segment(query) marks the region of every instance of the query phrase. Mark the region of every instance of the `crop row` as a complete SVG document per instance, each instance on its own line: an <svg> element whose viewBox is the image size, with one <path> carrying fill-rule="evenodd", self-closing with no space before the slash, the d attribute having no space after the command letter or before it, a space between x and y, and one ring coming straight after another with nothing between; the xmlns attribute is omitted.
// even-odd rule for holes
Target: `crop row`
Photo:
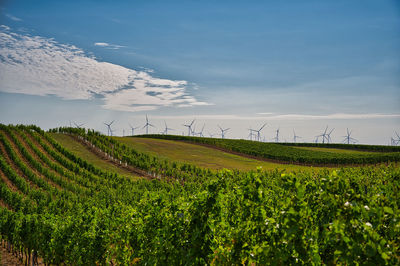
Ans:
<svg viewBox="0 0 400 266"><path fill-rule="evenodd" d="M45 205L28 199L32 188L27 189L25 196L12 191L0 181L0 197L11 209L0 207L0 232L3 239L14 246L16 250L24 250L42 258L48 264L72 264L76 265L115 264L125 265L134 263L145 264L297 264L399 264L400 240L400 169L395 165L372 167L348 168L335 171L321 171L317 173L250 172L224 171L215 172L188 165L163 160L142 154L98 133L72 129L65 131L88 142L116 159L160 176L169 178L133 181L98 169L70 153L37 127L6 127L3 145L10 139L16 143L23 140L26 145L32 146L29 152L42 152L42 166L56 171L52 163L64 171L75 175L71 182L89 189L91 194L75 191L76 198L65 195L60 192L51 194L45 188L38 191L44 195L50 194L54 197ZM0 156L1 170L14 184L18 184L17 178L24 179ZM59 202L58 209L52 208L54 202ZM12 133L23 138L11 138ZM32 207L25 208L26 203ZM34 168L32 164L25 165Z"/></svg>
<svg viewBox="0 0 400 266"><path fill-rule="evenodd" d="M269 143L258 142L246 140L228 139L205 138L169 135L142 135L139 137L184 141L213 146L227 150L263 158L293 163L324 165L338 165L361 164L371 164L392 162L396 162L400 161L400 149L395 152L390 148L391 152L379 153L336 153L321 151L305 150L294 147L295 144ZM317 147L338 147L342 148L346 145L332 144L322 146L320 145ZM379 151L383 150L382 146L372 146L371 150ZM367 145L358 145L357 147L364 147L366 151L369 146ZM314 144L304 144L301 146L311 146Z"/></svg>

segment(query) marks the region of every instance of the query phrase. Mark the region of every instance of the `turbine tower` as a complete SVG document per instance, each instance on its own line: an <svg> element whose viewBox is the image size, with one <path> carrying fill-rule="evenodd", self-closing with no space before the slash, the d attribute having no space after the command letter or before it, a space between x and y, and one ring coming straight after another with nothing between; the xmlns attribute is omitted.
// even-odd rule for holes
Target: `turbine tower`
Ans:
<svg viewBox="0 0 400 266"><path fill-rule="evenodd" d="M254 136L254 140L257 135L254 133L252 133L257 131L251 128L248 128L249 132L248 138L252 141L253 140L253 136Z"/></svg>
<svg viewBox="0 0 400 266"><path fill-rule="evenodd" d="M189 136L193 133L192 128L192 126L195 121L195 120L194 118L190 124L183 124L183 126L188 127L188 135L186 136Z"/></svg>
<svg viewBox="0 0 400 266"><path fill-rule="evenodd" d="M328 126L326 126L326 128L323 134L316 136L317 137L317 141L316 144L318 141L319 137L322 137L322 143L324 144L326 139L327 142L329 142L328 133L327 135Z"/></svg>
<svg viewBox="0 0 400 266"><path fill-rule="evenodd" d="M294 128L293 131L293 135L294 133L293 138L294 143L296 143L298 138L302 138L301 137L296 135Z"/></svg>
<svg viewBox="0 0 400 266"><path fill-rule="evenodd" d="M198 136L200 137L204 137L203 132L205 127L205 123L204 123L202 128L200 132L198 132Z"/></svg>
<svg viewBox="0 0 400 266"><path fill-rule="evenodd" d="M352 143L356 143L357 141L357 140L351 137L351 135L352 131L348 131L350 130L347 127L347 135L342 137L344 137L343 143L350 144L352 141Z"/></svg>
<svg viewBox="0 0 400 266"><path fill-rule="evenodd" d="M333 132L335 128L333 128L327 135L327 142L330 143L331 141L331 136L330 136L332 132Z"/></svg>
<svg viewBox="0 0 400 266"><path fill-rule="evenodd" d="M112 132L111 126L114 122L116 120L111 121L113 122L108 123L108 124L104 122L104 123L107 127L108 131L108 136L112 135L110 136L112 136L113 130Z"/></svg>
<svg viewBox="0 0 400 266"><path fill-rule="evenodd" d="M131 129L132 135L133 137L134 135L134 130L139 128L139 126L137 127L133 127L130 123L129 125Z"/></svg>
<svg viewBox="0 0 400 266"><path fill-rule="evenodd" d="M254 130L254 132L257 132L257 141L261 141L261 137L260 133L263 128L268 124L266 123L265 122L259 130Z"/></svg>
<svg viewBox="0 0 400 266"><path fill-rule="evenodd" d="M146 128L146 136L148 133L148 128L149 126L154 127L156 127L154 125L150 124L148 118L146 114L146 124L142 127L145 128Z"/></svg>
<svg viewBox="0 0 400 266"><path fill-rule="evenodd" d="M78 125L75 121L74 124L76 128L81 129L84 124L85 123L79 124Z"/></svg>
<svg viewBox="0 0 400 266"><path fill-rule="evenodd" d="M221 138L224 139L225 137L225 132L229 130L231 128L222 129L222 126L221 128L218 124L218 126L221 131Z"/></svg>
<svg viewBox="0 0 400 266"><path fill-rule="evenodd" d="M396 137L397 135L397 140L395 136L394 139L392 136L391 138L391 145L396 146L400 143L400 137L398 133L397 132L396 130L395 133Z"/></svg>
<svg viewBox="0 0 400 266"><path fill-rule="evenodd" d="M168 128L166 121L164 121L165 127L164 131L162 133L166 135L168 135L168 130L175 130L171 128Z"/></svg>
<svg viewBox="0 0 400 266"><path fill-rule="evenodd" d="M280 130L279 127L276 131L276 135L274 139L276 141L274 142L279 142L279 134Z"/></svg>

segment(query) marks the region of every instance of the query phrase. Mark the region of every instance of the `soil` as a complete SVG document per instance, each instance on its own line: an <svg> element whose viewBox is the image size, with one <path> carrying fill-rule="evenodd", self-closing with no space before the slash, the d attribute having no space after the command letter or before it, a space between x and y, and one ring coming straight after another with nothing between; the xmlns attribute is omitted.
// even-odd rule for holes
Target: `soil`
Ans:
<svg viewBox="0 0 400 266"><path fill-rule="evenodd" d="M7 249L2 246L1 245L0 250L1 257L0 264L2 266L23 266L24 264L17 258L11 253L7 251Z"/></svg>

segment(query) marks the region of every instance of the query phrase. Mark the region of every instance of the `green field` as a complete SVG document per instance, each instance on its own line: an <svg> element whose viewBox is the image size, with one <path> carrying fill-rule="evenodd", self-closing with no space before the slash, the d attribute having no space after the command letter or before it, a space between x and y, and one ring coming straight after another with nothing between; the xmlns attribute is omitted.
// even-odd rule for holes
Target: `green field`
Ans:
<svg viewBox="0 0 400 266"><path fill-rule="evenodd" d="M381 153L382 155L382 152L363 151L357 150L347 149L341 148L337 148L319 147L309 147L297 146L293 146L293 148L307 150L321 152L326 152L337 153L342 154L340 153L347 154L377 154Z"/></svg>
<svg viewBox="0 0 400 266"><path fill-rule="evenodd" d="M269 170L277 169L289 171L300 170L304 170L308 171L322 168L295 165L291 164L282 164L253 159L225 152L215 149L193 144L176 141L144 138L120 137L112 137L117 141L122 143L141 152L149 153L153 155L172 160L190 163L194 164L200 167L215 169L221 169L225 168L229 169L248 170L254 170L258 167L262 167L262 169Z"/></svg>
<svg viewBox="0 0 400 266"><path fill-rule="evenodd" d="M360 165L394 162L400 162L400 148L389 146L365 145L326 144L319 145L311 143L269 143L252 141L240 139L228 139L206 138L171 135L142 135L136 137L147 138L162 139L180 141L191 143L207 145L222 149L227 151L231 151L266 159L276 160L281 162L310 165L327 166ZM298 147L316 147L321 149L303 149ZM344 149L336 152L332 149ZM376 152L364 152L366 151L378 151Z"/></svg>
<svg viewBox="0 0 400 266"><path fill-rule="evenodd" d="M400 168L395 164L343 168L334 170L285 172L279 171L233 171L227 169L216 171L142 152L117 138L108 137L94 131L74 128L60 128L52 131L58 134L49 134L35 126L6 126L0 124L0 237L5 245L28 266L27 260L41 261L48 265L286 265L400 265L400 237ZM105 171L85 159L91 156L75 143L75 138L83 140L107 153L113 152L114 157L131 166L144 171L153 178L141 178L134 180L118 174L112 169ZM176 142L150 142L146 145L169 147ZM199 156L206 157L217 150L210 149ZM189 145L181 148L192 152L197 149ZM80 151L85 158L76 156ZM143 149L150 149L141 143ZM53 138L63 139L56 142Z"/></svg>
<svg viewBox="0 0 400 266"><path fill-rule="evenodd" d="M135 179L139 177L137 175L122 168L116 166L112 163L101 158L92 152L84 145L72 137L68 135L64 134L54 134L50 133L50 136L71 152L77 156L85 160L99 168L105 171L115 172L115 173Z"/></svg>

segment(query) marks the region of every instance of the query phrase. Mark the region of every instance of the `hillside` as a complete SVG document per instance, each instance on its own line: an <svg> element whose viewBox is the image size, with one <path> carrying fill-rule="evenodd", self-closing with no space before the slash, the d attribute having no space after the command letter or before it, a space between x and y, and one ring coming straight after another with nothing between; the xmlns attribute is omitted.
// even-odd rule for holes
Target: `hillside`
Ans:
<svg viewBox="0 0 400 266"><path fill-rule="evenodd" d="M102 170L116 173L120 175L129 177L134 179L138 178L138 174L132 172L126 169L115 164L110 160L106 158L102 157L95 153L86 145L79 141L80 140L72 136L64 134L55 134L49 133L49 135L66 149L73 154L78 157L85 159L87 162L92 164Z"/></svg>
<svg viewBox="0 0 400 266"><path fill-rule="evenodd" d="M206 138L181 136L167 135L142 135L136 137L145 138L150 138L172 140L181 141L213 147L224 150L253 156L257 158L275 160L281 162L309 165L330 166L353 165L374 164L379 163L396 162L400 162L400 147L384 146L362 145L328 144L321 144L321 145L309 143L300 144L292 143L268 143L237 139L228 139Z"/></svg>
<svg viewBox="0 0 400 266"><path fill-rule="evenodd" d="M153 178L132 179L110 171L102 170L68 150L48 134L35 126L0 126L0 232L4 244L24 261L40 260L47 264L102 265L160 264L165 265L200 264L220 265L245 264L274 265L303 264L368 264L372 265L399 264L400 214L400 168L395 164L313 172L252 171L244 172L227 170L212 171L187 163L178 162L139 152L116 140L91 130L67 128L61 128L52 131L67 134L129 166L142 171Z"/></svg>
<svg viewBox="0 0 400 266"><path fill-rule="evenodd" d="M315 167L311 168L307 166L303 166L270 162L263 160L258 160L254 158L250 158L244 154L233 154L230 152L226 152L209 147L202 146L184 142L169 140L147 138L117 137L112 137L117 141L124 144L128 147L132 148L140 152L148 153L159 157L175 161L190 163L200 167L203 167L213 169L221 169L225 168L230 169L234 169L246 171L258 169L256 167L261 167L266 170L272 170L276 169L289 171L300 170L309 171L313 169L319 169L319 167Z"/></svg>

